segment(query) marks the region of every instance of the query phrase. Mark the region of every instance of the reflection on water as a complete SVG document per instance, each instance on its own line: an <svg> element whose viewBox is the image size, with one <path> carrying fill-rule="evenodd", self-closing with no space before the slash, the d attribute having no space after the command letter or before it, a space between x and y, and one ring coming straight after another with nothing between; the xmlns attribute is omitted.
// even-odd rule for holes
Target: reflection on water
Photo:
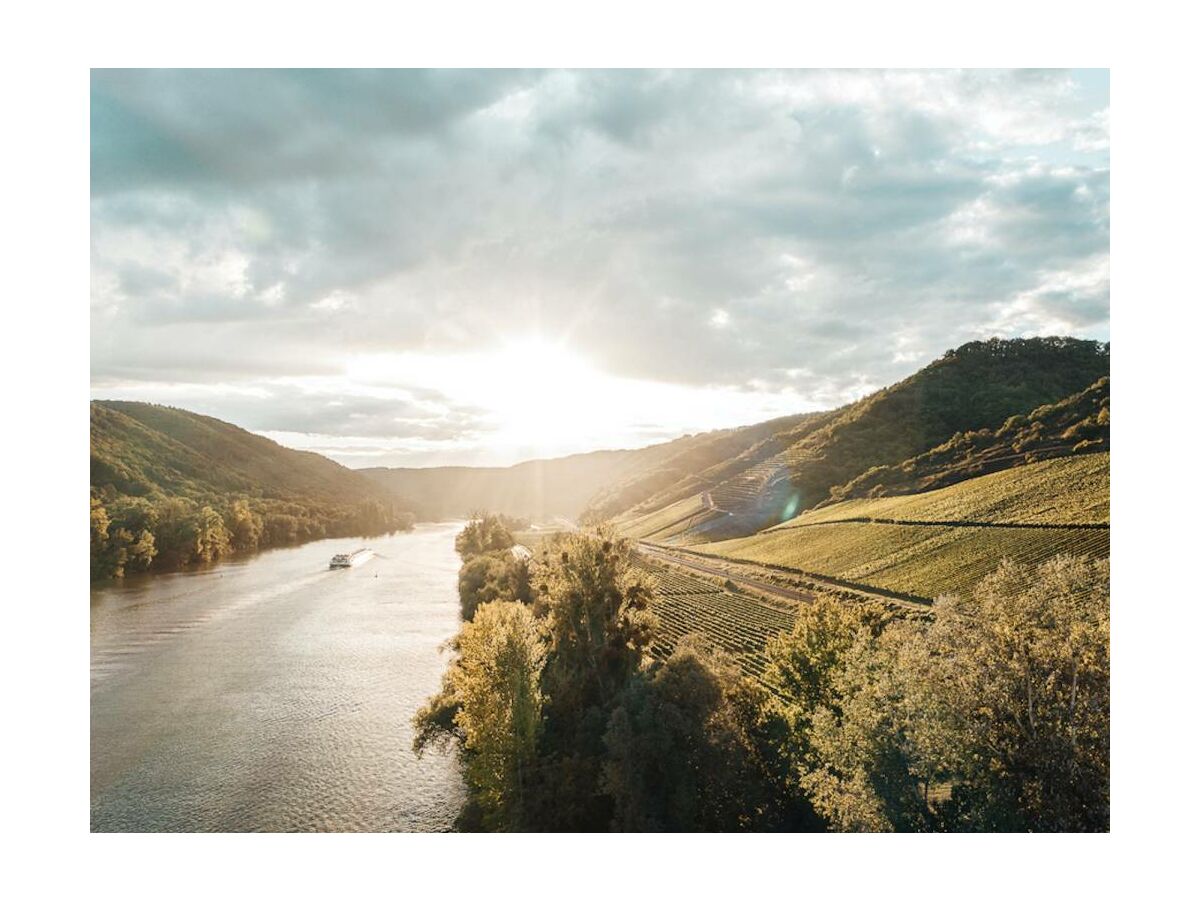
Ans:
<svg viewBox="0 0 1200 900"><path fill-rule="evenodd" d="M437 688L448 657L438 650L458 625L453 536L459 525L422 525L414 532L369 541L379 555L358 568L329 571L330 556L360 546L354 541L325 541L263 554L196 573L130 578L125 583L93 590L91 609L91 823L94 831L165 830L328 830L335 831L444 830L454 821L464 793L453 757L430 751L419 761L411 751L413 713Z"/></svg>

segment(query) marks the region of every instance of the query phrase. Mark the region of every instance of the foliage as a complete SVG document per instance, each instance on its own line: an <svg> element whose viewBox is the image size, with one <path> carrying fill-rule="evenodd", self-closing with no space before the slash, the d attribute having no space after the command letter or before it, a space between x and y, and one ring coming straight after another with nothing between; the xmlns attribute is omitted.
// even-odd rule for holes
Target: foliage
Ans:
<svg viewBox="0 0 1200 900"><path fill-rule="evenodd" d="M497 551L507 550L514 545L512 531L517 529L521 523L506 516L484 512L475 514L455 539L455 549L464 561L481 554Z"/></svg>
<svg viewBox="0 0 1200 900"><path fill-rule="evenodd" d="M547 659L543 680L547 701L547 721L543 744L543 764L536 807L530 814L545 827L554 830L600 830L610 826L613 802L600 789L605 750L603 740L609 718L628 681L641 664L643 651L649 645L656 622L650 611L651 587L643 572L634 565L632 546L604 528L592 533L563 534L543 548L535 574L537 597L535 607L546 621Z"/></svg>
<svg viewBox="0 0 1200 900"><path fill-rule="evenodd" d="M138 403L100 401L91 404L91 570L93 579L106 579L148 569L171 570L208 562L226 555L328 537L379 534L413 526L413 517L379 496L378 489L355 473L317 455L290 450L223 422L180 410Z"/></svg>
<svg viewBox="0 0 1200 900"><path fill-rule="evenodd" d="M543 700L539 683L546 652L540 625L527 605L497 600L480 606L472 621L464 623L456 642L458 654L445 676L441 692L418 713L416 751L421 752L428 743L453 735L461 746L465 777L483 826L491 830L519 830L524 824L525 797L536 756ZM447 718L452 711L452 728L446 729Z"/></svg>
<svg viewBox="0 0 1200 900"><path fill-rule="evenodd" d="M508 550L500 550L467 557L459 571L458 580L461 614L464 621L470 621L479 607L483 604L498 600L508 600L528 604L534 601L529 562L525 560L516 558Z"/></svg>
<svg viewBox="0 0 1200 900"><path fill-rule="evenodd" d="M900 609L821 596L794 611L792 628L769 641L760 685L739 671L742 662L700 636L677 635L666 659L652 660L656 610L674 596L735 597L669 570L650 577L628 543L603 531L558 536L546 545L534 568L535 602L515 603L510 592L479 606L454 643L457 653L440 691L416 718L418 751L433 743L453 743L461 753L471 795L459 827L566 830L725 830L828 827L837 830L1104 830L1108 821L1108 582L1106 562L1062 556L1035 567L1006 562L967 598L939 599L932 616L912 617ZM469 557L465 566L501 559L503 555Z"/></svg>
<svg viewBox="0 0 1200 900"><path fill-rule="evenodd" d="M551 829L604 829L611 822L612 800L601 791L605 731L613 710L642 659L642 652L651 638L654 621L649 612L650 585L632 562L632 547L603 530L594 534L566 534L549 541L534 566L535 600L532 606L514 602L519 586L501 585L499 599L481 604L459 634L453 672L491 672L486 642L472 639L482 614L499 607L525 610L521 615L535 618L540 646L538 696L542 698L542 726L538 732L536 765L519 764L517 746L525 747L510 734L498 745L505 762L490 761L488 771L522 772L520 792L503 796L519 796L520 810L499 801L490 781L471 782L471 809L479 814L470 821L484 828L537 827ZM464 691L454 675L417 720L419 748L434 740L452 740L471 757L470 730L462 714ZM491 567L502 555L467 556L463 570ZM512 706L504 691L494 691L491 703ZM501 728L516 728L501 717Z"/></svg>
<svg viewBox="0 0 1200 900"><path fill-rule="evenodd" d="M796 782L820 814L837 830L1092 831L1108 828L1109 666L1108 563L1062 556L1034 568L1006 562L969 597L939 599L933 621L872 619L812 608L798 616L796 630L771 646L774 665L767 671L778 698L774 706L789 730L788 745Z"/></svg>
<svg viewBox="0 0 1200 900"><path fill-rule="evenodd" d="M766 828L782 824L795 810L788 807L786 794L779 790L780 770L761 713L766 699L764 690L742 676L730 657L694 636L682 640L668 659L655 669L635 672L610 719L605 737L604 789L614 800L613 828L625 831L726 831Z"/></svg>
<svg viewBox="0 0 1200 900"><path fill-rule="evenodd" d="M905 646L906 712L911 721L916 758L945 771L954 788L945 813L954 830L1107 831L1109 816L1109 579L1107 562L1061 557L1034 568L1005 563L968 598L944 598L924 639Z"/></svg>
<svg viewBox="0 0 1200 900"><path fill-rule="evenodd" d="M935 828L935 818L928 799L933 775L912 752L909 724L902 715L905 684L895 656L907 641L920 640L919 627L904 623L891 625L881 636L866 626L855 629L853 642L845 649L837 666L828 671L828 699L812 710L807 738L808 755L800 771L799 784L817 811L838 831L926 831Z"/></svg>

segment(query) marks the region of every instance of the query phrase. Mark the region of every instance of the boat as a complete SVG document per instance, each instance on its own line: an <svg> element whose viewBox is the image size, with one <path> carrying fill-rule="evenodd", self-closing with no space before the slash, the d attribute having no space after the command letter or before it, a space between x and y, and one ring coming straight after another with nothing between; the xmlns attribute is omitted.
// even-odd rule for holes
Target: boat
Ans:
<svg viewBox="0 0 1200 900"><path fill-rule="evenodd" d="M358 565L370 559L374 554L369 548L361 548L349 553L344 553L336 554L330 559L329 569L346 568L350 568Z"/></svg>

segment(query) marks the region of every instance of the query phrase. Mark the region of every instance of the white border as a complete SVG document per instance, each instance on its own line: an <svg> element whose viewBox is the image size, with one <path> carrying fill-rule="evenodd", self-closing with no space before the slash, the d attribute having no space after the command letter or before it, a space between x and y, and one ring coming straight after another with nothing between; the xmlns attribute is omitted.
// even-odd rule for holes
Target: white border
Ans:
<svg viewBox="0 0 1200 900"><path fill-rule="evenodd" d="M62 547L61 557L6 572L3 669L6 699L4 819L11 885L40 895L84 891L93 896L336 896L444 892L454 895L741 895L756 893L1006 897L1154 889L1186 875L1182 838L1194 813L1189 655L1195 632L1195 591L1188 571L1196 479L1189 455L1194 418L1184 363L1194 342L1196 155L1191 28L1169 4L1142 2L1121 13L1099 3L868 3L817 6L793 3L518 3L370 4L343 2L302 15L299 4L239 2L174 5L145 2L8 10L4 87L6 200L5 461L4 547L10 561L29 545ZM1064 65L1113 67L1114 405L1117 419L1114 476L1114 835L945 837L725 836L109 836L88 834L87 628L82 518L88 372L87 115L89 65L254 65Z"/></svg>

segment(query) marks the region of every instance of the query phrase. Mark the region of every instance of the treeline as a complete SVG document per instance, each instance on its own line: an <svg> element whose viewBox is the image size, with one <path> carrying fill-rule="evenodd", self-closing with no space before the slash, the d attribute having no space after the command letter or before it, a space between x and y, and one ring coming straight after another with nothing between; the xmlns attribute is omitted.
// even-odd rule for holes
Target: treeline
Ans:
<svg viewBox="0 0 1200 900"><path fill-rule="evenodd" d="M396 499L357 473L315 453L296 451L222 421L175 408L133 402L93 401L91 405L91 578L106 579L145 570L169 571L209 562L230 554L291 545L324 538L376 535L412 527L414 516Z"/></svg>
<svg viewBox="0 0 1200 900"><path fill-rule="evenodd" d="M652 661L647 652L656 630L652 585L635 563L631 545L606 531L562 536L547 544L530 570L527 594L506 586L503 536L490 525L476 529L497 539L469 543L488 548L464 558L464 568L481 557L495 562L494 592L468 610L440 691L416 716L415 750L442 743L457 745L470 795L458 826L490 830L832 830L901 831L1104 830L1108 828L1108 580L1106 563L1060 558L1033 570L1005 563L969 597L940 600L931 618L906 618L881 606L849 604L825 597L800 609L794 631L771 642L764 685L743 678L731 659L696 637L683 640L665 661Z"/></svg>
<svg viewBox="0 0 1200 900"><path fill-rule="evenodd" d="M93 491L90 514L90 555L92 580L103 580L143 571L174 571L234 554L290 545L323 538L376 535L413 528L413 515L374 500L343 507L318 507L285 501L240 497L206 503L183 497L129 497L110 490Z"/></svg>

